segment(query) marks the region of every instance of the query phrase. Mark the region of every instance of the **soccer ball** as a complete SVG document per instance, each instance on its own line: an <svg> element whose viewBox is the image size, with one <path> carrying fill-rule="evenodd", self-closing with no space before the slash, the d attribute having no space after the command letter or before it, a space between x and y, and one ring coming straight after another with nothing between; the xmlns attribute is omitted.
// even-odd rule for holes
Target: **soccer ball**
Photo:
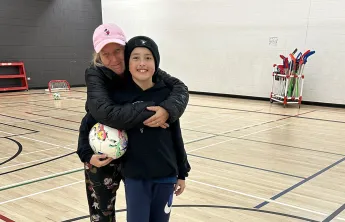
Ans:
<svg viewBox="0 0 345 222"><path fill-rule="evenodd" d="M96 123L92 128L89 134L89 143L95 154L105 154L109 157L114 158L112 159L117 159L123 156L126 151L128 142L128 137L125 131L115 129L99 123Z"/></svg>
<svg viewBox="0 0 345 222"><path fill-rule="evenodd" d="M60 100L60 94L58 93L54 93L53 96L54 100Z"/></svg>

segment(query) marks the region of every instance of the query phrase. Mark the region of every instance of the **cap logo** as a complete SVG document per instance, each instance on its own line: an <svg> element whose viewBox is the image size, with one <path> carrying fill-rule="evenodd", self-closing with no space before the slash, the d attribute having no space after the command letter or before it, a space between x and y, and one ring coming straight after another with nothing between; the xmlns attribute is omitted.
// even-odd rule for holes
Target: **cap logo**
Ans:
<svg viewBox="0 0 345 222"><path fill-rule="evenodd" d="M106 35L109 35L110 33L111 32L107 29L104 30L104 31Z"/></svg>

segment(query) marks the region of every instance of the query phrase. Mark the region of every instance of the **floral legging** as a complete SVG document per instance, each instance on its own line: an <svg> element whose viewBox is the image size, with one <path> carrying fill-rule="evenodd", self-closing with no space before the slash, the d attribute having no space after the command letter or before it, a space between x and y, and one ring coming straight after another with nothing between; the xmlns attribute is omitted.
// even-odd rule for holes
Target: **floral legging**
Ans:
<svg viewBox="0 0 345 222"><path fill-rule="evenodd" d="M120 171L120 165L115 163L111 163L105 166L99 168L92 165L88 163L84 163L84 169L86 186L86 190L89 208L90 218L91 222L116 222L115 213L115 209L116 193L119 187L122 177Z"/></svg>

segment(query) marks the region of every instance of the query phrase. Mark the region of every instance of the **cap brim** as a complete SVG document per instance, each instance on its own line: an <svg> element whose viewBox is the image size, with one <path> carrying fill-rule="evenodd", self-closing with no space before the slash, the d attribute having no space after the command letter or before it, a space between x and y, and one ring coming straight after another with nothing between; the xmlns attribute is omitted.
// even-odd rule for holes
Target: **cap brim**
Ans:
<svg viewBox="0 0 345 222"><path fill-rule="evenodd" d="M96 53L99 53L101 51L104 46L110 43L116 43L124 46L127 44L123 41L118 39L108 39L104 40L97 45L95 49Z"/></svg>

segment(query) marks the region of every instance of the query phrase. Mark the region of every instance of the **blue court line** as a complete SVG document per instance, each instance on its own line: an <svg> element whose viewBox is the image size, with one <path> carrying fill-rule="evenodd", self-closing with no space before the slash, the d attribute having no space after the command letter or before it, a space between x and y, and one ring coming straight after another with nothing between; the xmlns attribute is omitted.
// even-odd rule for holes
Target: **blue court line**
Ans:
<svg viewBox="0 0 345 222"><path fill-rule="evenodd" d="M302 185L312 179L328 170L333 167L337 165L345 160L345 157L341 159L327 167L321 170L307 178L294 185L289 188L270 198L271 200L275 200L289 192L298 187ZM266 201L263 202L253 208L259 209L268 204L270 203Z"/></svg>
<svg viewBox="0 0 345 222"><path fill-rule="evenodd" d="M214 161L229 164L239 166L253 169L268 172L283 175L297 178L301 179L305 179L305 177L298 176L286 173L270 170L256 167L242 164L232 162L221 160L216 159L202 156L197 155L193 154L187 154L190 156Z"/></svg>

